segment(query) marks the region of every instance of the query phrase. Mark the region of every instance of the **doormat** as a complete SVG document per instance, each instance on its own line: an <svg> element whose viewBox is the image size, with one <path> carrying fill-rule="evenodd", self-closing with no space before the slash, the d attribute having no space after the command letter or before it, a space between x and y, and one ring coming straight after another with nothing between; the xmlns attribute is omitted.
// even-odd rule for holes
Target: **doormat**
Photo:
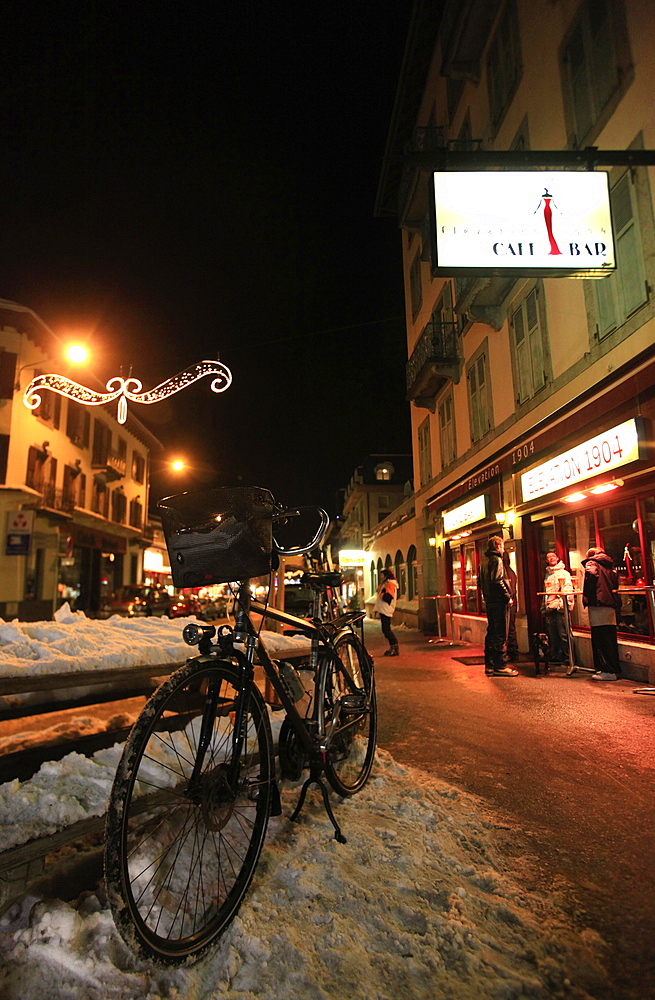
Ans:
<svg viewBox="0 0 655 1000"><path fill-rule="evenodd" d="M483 665L485 661L484 657L476 656L456 656L452 658L465 665Z"/></svg>

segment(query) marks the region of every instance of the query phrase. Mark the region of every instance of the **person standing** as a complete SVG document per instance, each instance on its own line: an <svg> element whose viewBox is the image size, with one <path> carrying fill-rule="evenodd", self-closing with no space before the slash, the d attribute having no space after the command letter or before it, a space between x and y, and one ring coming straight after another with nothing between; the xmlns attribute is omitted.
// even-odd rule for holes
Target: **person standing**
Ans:
<svg viewBox="0 0 655 1000"><path fill-rule="evenodd" d="M573 610L574 596L564 598L561 594L572 594L573 588L571 576L555 551L551 551L546 554L546 568L543 588L546 593L543 599L543 612L545 617L550 645L550 662L557 664L568 662L569 658L568 645L568 637L565 619L564 600L567 599L569 612Z"/></svg>
<svg viewBox="0 0 655 1000"><path fill-rule="evenodd" d="M500 536L491 536L479 573L478 581L484 598L487 621L487 629L484 648L485 668L485 675L512 677L517 676L518 671L506 665L503 660L504 651L508 630L510 604L512 597L503 562L504 542Z"/></svg>
<svg viewBox="0 0 655 1000"><path fill-rule="evenodd" d="M395 575L391 569L382 569L381 574L381 581L377 589L375 610L379 615L383 634L389 643L389 649L382 655L389 656L395 656L399 655L398 641L391 627L397 599L398 585Z"/></svg>
<svg viewBox="0 0 655 1000"><path fill-rule="evenodd" d="M621 678L621 669L619 656L617 632L617 616L621 606L621 601L617 592L619 583L618 575L612 559L602 548L594 547L587 550L587 556L582 562L585 571L583 583L583 604L588 608L591 631L592 648L595 671L591 679L597 681L613 681Z"/></svg>
<svg viewBox="0 0 655 1000"><path fill-rule="evenodd" d="M516 627L517 603L517 575L511 565L509 554L505 549L503 552L503 562L505 574L510 590L511 600L509 606L509 615L507 637L505 647L505 659L509 662L516 662L519 656L519 652Z"/></svg>

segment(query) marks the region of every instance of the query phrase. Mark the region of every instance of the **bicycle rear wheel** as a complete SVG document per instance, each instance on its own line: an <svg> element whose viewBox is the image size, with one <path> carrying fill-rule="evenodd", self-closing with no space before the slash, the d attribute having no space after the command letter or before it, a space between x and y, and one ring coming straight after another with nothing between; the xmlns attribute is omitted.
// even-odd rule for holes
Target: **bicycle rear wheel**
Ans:
<svg viewBox="0 0 655 1000"><path fill-rule="evenodd" d="M329 740L324 773L332 787L339 795L348 796L360 790L369 777L375 752L377 721L375 689L372 662L358 637L353 634L343 634L335 643L336 660L325 656L319 669L319 709L323 714L323 724Z"/></svg>
<svg viewBox="0 0 655 1000"><path fill-rule="evenodd" d="M139 717L124 748L111 793L106 824L105 868L108 897L118 930L132 949L164 963L179 963L199 956L218 936L236 913L253 875L263 844L269 815L274 775L270 726L264 702L254 685L240 692L238 668L228 661L191 660L156 691ZM244 727L246 738L234 741L239 701L247 699ZM207 742L202 749L201 730Z"/></svg>

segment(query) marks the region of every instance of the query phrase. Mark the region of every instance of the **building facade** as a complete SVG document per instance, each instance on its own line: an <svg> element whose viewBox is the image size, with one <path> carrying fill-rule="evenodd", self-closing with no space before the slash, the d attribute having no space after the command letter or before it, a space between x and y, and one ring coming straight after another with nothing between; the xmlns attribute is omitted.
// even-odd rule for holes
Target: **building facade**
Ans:
<svg viewBox="0 0 655 1000"><path fill-rule="evenodd" d="M142 554L151 537L146 525L148 505L148 476L150 452L162 448L152 434L131 415L123 425L106 408L84 406L53 392L42 391L40 406L30 411L23 403L23 391L35 375L55 371L85 382L84 376L66 369L61 357L62 343L32 309L0 299L0 521L6 534L0 553L0 617L27 620L48 619L64 600L91 615L100 611L104 598L123 583L140 581L143 567Z"/></svg>
<svg viewBox="0 0 655 1000"><path fill-rule="evenodd" d="M408 351L407 393L412 415L420 620L423 627L435 627L435 606L458 637L480 641L486 626L476 573L490 533L503 533L519 578L519 641L527 651L530 633L539 629L545 553L556 549L580 589L586 548L601 544L619 567L622 605L619 627L621 656L627 677L655 680L655 628L652 589L655 579L655 299L654 167L631 163L630 152L655 150L655 126L650 111L655 72L651 58L655 8L638 0L523 0L428 3L419 0L415 5L378 194L377 212L397 215L402 237ZM624 161L607 169L617 268L598 280L514 274L441 273L435 255L431 179L453 153L461 154L457 168L485 170L480 154L506 150L508 167L530 151L582 151L589 147L624 152ZM578 597L573 617L579 661L591 664L588 618ZM604 165L600 153L595 160L580 156L577 167ZM551 238L561 220L556 213L547 221ZM504 254L521 252L505 244Z"/></svg>

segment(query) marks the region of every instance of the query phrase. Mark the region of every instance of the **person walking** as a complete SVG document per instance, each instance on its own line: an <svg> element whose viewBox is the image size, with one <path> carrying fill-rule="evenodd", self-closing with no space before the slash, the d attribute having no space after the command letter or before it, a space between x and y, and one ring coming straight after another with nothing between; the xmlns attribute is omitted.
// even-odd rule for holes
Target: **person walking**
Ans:
<svg viewBox="0 0 655 1000"><path fill-rule="evenodd" d="M574 596L564 597L560 595L572 594L573 588L571 576L555 551L551 551L546 554L546 568L543 588L546 593L543 599L542 607L546 623L550 646L550 662L558 665L569 661L568 638L565 619L564 600L568 601L568 608L569 612L573 610L574 602Z"/></svg>
<svg viewBox="0 0 655 1000"><path fill-rule="evenodd" d="M395 656L399 655L398 641L391 627L397 599L398 585L395 575L391 569L382 569L381 574L381 581L377 589L375 610L379 615L383 634L389 643L389 649L382 655L389 656Z"/></svg>
<svg viewBox="0 0 655 1000"><path fill-rule="evenodd" d="M505 646L505 655L504 659L508 662L516 662L519 656L519 652L516 627L517 603L517 575L511 565L509 554L505 549L503 552L503 562L505 574L510 590L511 600L509 606L509 614L507 636Z"/></svg>
<svg viewBox="0 0 655 1000"><path fill-rule="evenodd" d="M590 679L597 681L613 681L621 678L621 669L619 655L617 633L617 615L621 607L621 601L617 592L619 583L618 575L612 559L602 548L592 547L587 552L587 556L582 562L585 571L583 583L583 605L588 608L591 631L592 649L595 672Z"/></svg>
<svg viewBox="0 0 655 1000"><path fill-rule="evenodd" d="M511 593L503 562L504 542L500 536L491 536L479 573L478 581L484 598L487 623L484 651L485 665L485 674L489 676L517 677L518 671L504 664L503 657L505 645L507 639Z"/></svg>

